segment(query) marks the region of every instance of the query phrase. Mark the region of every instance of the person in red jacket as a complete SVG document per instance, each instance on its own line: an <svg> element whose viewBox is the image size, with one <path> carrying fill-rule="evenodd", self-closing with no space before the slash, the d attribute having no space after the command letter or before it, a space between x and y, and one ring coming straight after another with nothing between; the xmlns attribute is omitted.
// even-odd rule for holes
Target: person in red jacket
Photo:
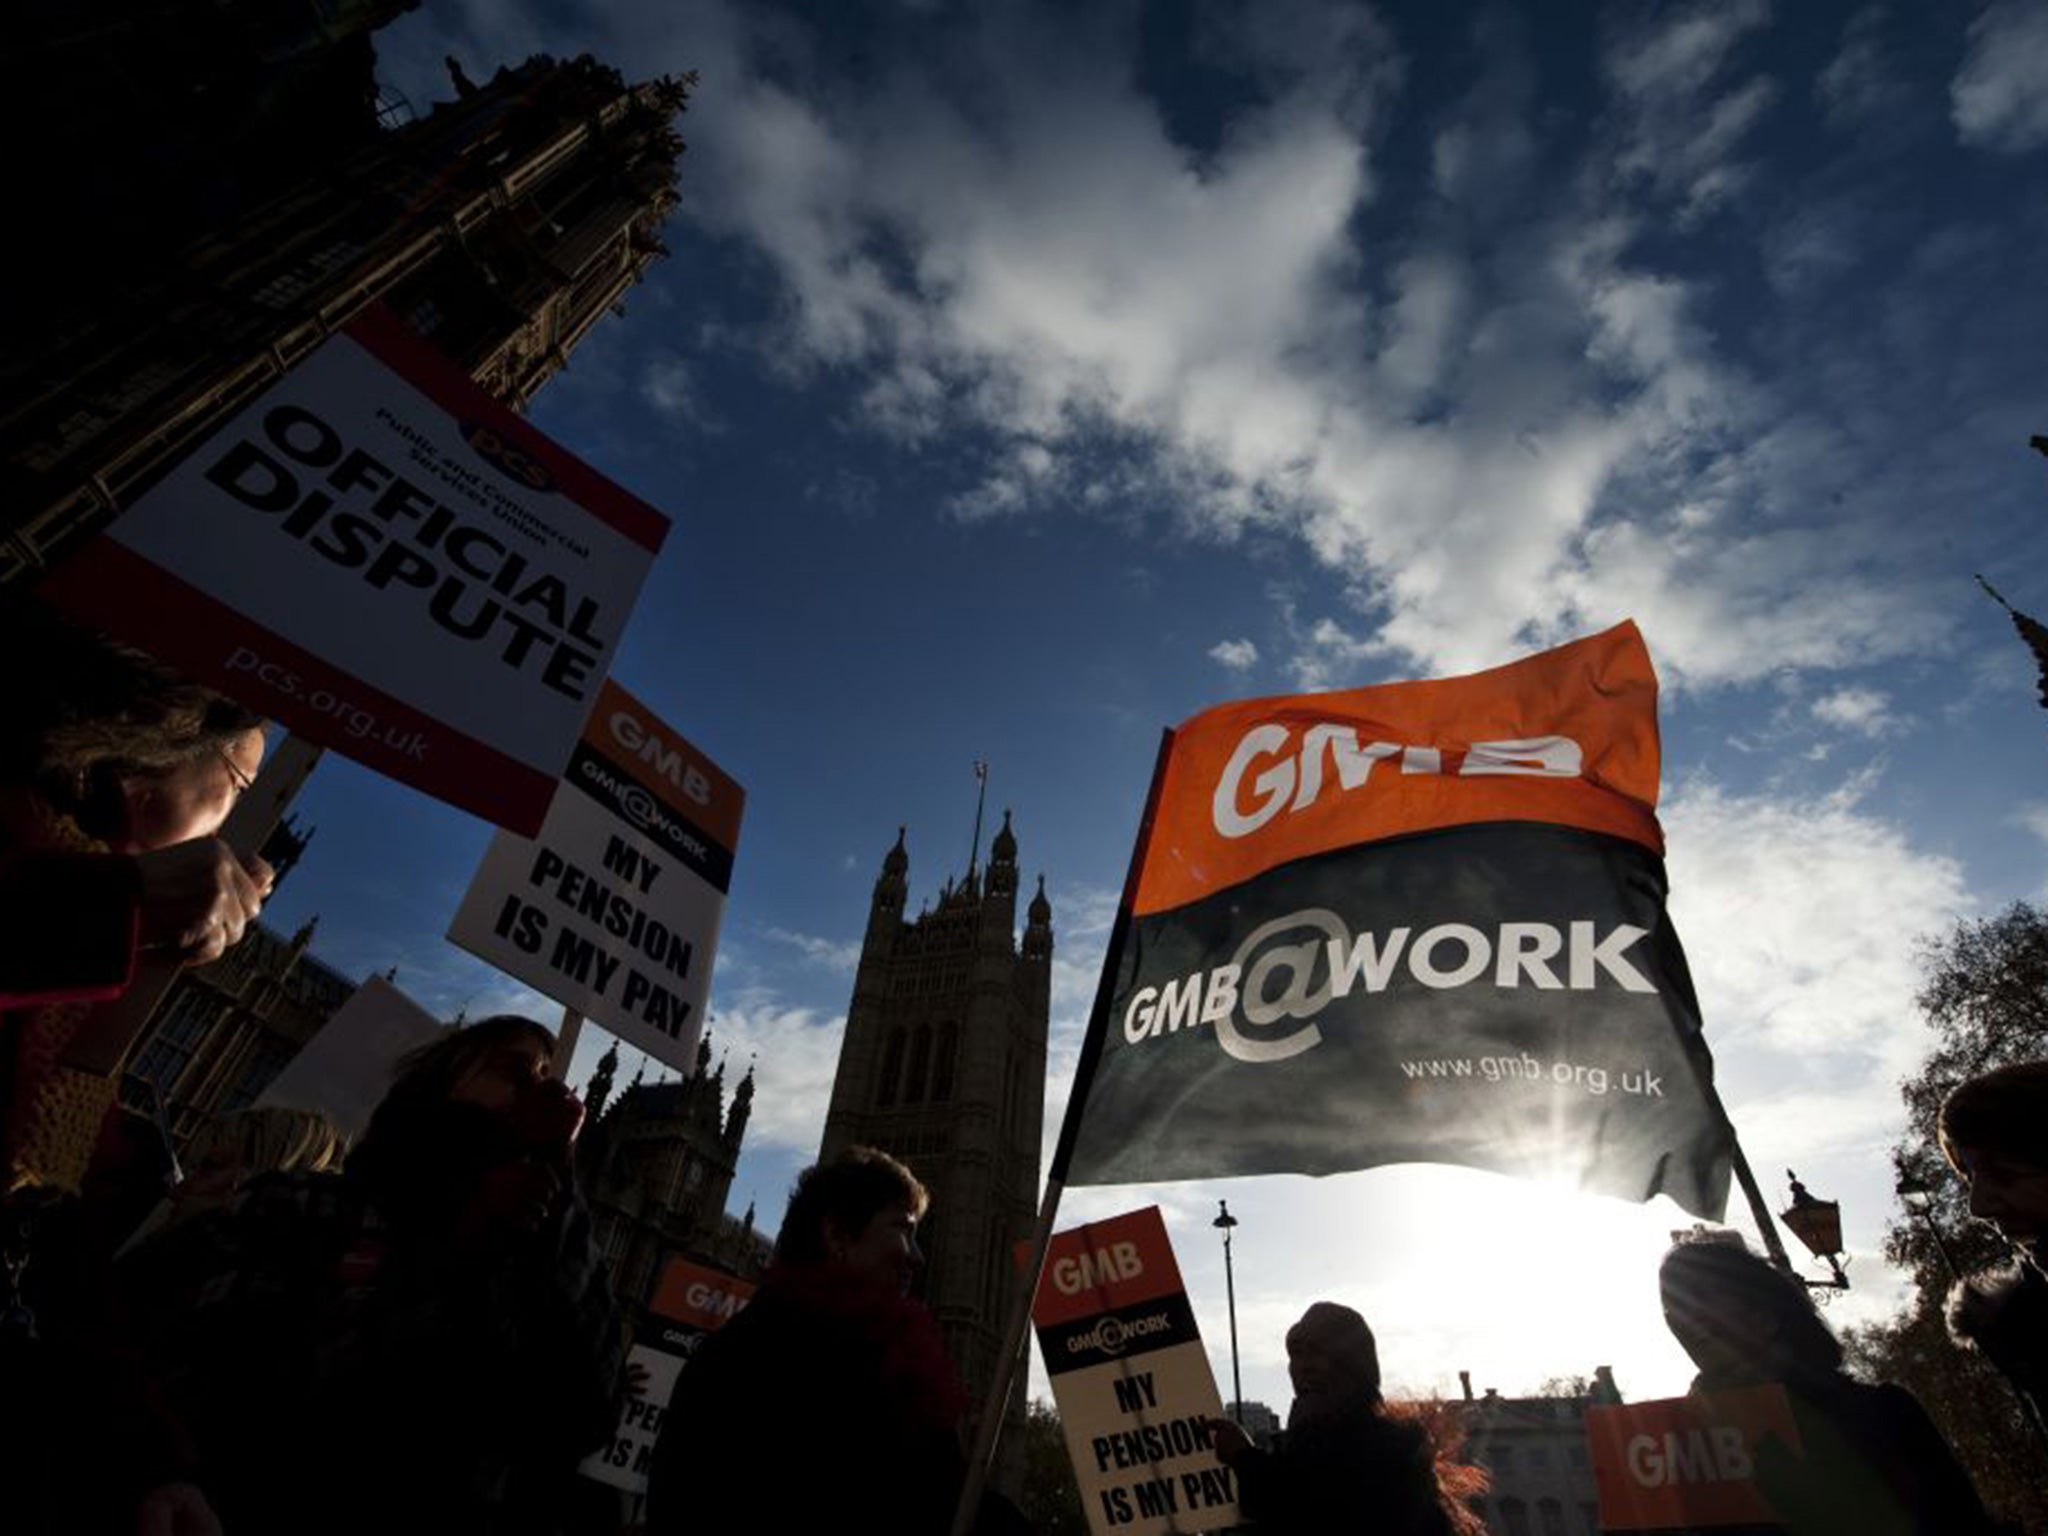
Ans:
<svg viewBox="0 0 2048 1536"><path fill-rule="evenodd" d="M945 1536L966 1472L958 1432L968 1401L931 1312L909 1294L924 1260L915 1236L929 1196L909 1167L880 1150L856 1146L800 1175L777 1239L774 1261L749 1305L696 1347L664 1416L650 1474L647 1532L655 1536L701 1531L886 1531L895 1536ZM992 1535L1025 1529L1015 1508L991 1493L983 1498L974 1529Z"/></svg>

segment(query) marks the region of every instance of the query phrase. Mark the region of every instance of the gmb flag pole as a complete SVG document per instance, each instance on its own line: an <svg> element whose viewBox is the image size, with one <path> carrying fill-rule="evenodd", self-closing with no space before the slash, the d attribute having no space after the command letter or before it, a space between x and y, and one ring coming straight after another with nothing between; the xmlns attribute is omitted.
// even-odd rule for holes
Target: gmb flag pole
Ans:
<svg viewBox="0 0 2048 1536"><path fill-rule="evenodd" d="M1474 676L1243 701L1209 709L1166 733L1049 1176L1036 1245L1003 1359L1013 1369L1062 1188L1285 1173L1323 1175L1397 1163L1449 1164L1566 1182L1584 1190L1645 1202L1661 1192L1695 1215L1719 1219L1726 1207L1736 1139L1715 1091L1689 970L1665 909L1656 677L1637 627L1629 624ZM972 1488L991 1453L1006 1380L983 1413ZM1757 1198L1766 1243L1777 1236Z"/></svg>

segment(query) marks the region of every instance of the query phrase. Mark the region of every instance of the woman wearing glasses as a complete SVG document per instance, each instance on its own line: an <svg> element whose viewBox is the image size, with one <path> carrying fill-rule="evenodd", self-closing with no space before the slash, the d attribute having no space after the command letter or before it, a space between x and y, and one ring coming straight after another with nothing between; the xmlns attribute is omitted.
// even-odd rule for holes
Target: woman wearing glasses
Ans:
<svg viewBox="0 0 2048 1536"><path fill-rule="evenodd" d="M91 1009L127 988L138 951L155 950L194 964L216 958L239 939L270 891L272 872L260 858L238 856L216 835L264 752L260 718L182 679L143 653L70 625L37 606L17 601L0 610L0 1382L0 1530L39 1533L143 1522L196 1535L210 1528L169 1465L137 1453L132 1485L67 1464L67 1447L81 1440L75 1426L145 1396L123 1390L101 1298L107 1256L125 1233L106 1230L105 1204L76 1199L99 1134L114 1109L116 1078L71 1070L62 1057Z"/></svg>

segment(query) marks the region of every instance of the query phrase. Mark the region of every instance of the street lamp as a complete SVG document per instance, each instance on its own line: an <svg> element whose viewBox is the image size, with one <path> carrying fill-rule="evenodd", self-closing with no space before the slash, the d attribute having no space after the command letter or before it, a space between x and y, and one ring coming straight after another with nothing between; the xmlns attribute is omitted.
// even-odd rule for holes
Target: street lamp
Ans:
<svg viewBox="0 0 2048 1536"><path fill-rule="evenodd" d="M1808 1289L1845 1290L1850 1286L1843 1266L1840 1209L1838 1202L1820 1200L1812 1196L1793 1171L1787 1169L1792 1197L1792 1205L1780 1214L1780 1218L1810 1252L1829 1267L1833 1278L1822 1282L1800 1277Z"/></svg>
<svg viewBox="0 0 2048 1536"><path fill-rule="evenodd" d="M1908 1212L1924 1221L1953 1283L1960 1283L1962 1275L1933 1212L1936 1186L1933 1181L1916 1176L1901 1169L1895 1188L1902 1205ZM2048 1424L2034 1394L2006 1375L2007 1383L2017 1400L2022 1414L2044 1445L2048 1447Z"/></svg>
<svg viewBox="0 0 2048 1536"><path fill-rule="evenodd" d="M1901 1169L1896 1186L1896 1192L1905 1211L1923 1220L1952 1281L1961 1280L1960 1272L1933 1212L1935 1190L1933 1184Z"/></svg>
<svg viewBox="0 0 2048 1536"><path fill-rule="evenodd" d="M1239 1425L1243 1425L1243 1404L1234 1298L1234 1278L1232 1252L1232 1231L1240 1223L1228 1213L1227 1202L1219 1199L1219 1215L1211 1224L1222 1232L1226 1270L1226 1279L1231 1345L1234 1400L1233 1414Z"/></svg>

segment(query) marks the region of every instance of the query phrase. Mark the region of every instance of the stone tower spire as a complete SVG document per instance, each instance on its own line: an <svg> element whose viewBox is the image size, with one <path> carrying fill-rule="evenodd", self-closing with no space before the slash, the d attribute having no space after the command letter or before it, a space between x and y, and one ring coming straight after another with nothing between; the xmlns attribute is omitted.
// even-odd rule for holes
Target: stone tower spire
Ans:
<svg viewBox="0 0 2048 1536"><path fill-rule="evenodd" d="M929 1256L921 1290L978 1404L997 1367L1005 1310L1015 1285L1012 1247L1030 1234L1037 1205L1049 1006L1051 912L1041 890L1020 953L1015 927L1019 843L1009 813L987 849L985 872L946 881L937 904L906 921L908 860L903 833L883 861L856 975L820 1155L826 1161L851 1145L871 1145L904 1159L931 1191L933 1202L921 1239ZM997 1486L1015 1487L1024 1400L1021 1383L1008 1409Z"/></svg>
<svg viewBox="0 0 2048 1536"><path fill-rule="evenodd" d="M724 1139L736 1152L742 1140L750 1117L755 1091L755 1066L750 1062L746 1073L736 1088L732 1105L725 1122Z"/></svg>
<svg viewBox="0 0 2048 1536"><path fill-rule="evenodd" d="M1053 938L1051 926L1052 908L1045 891L1043 873L1038 878L1037 891L1027 910L1027 923L1022 946L1022 954L1026 960L1049 964L1053 947Z"/></svg>
<svg viewBox="0 0 2048 1536"><path fill-rule="evenodd" d="M615 1039L600 1059L586 1088L585 1094L587 1122L594 1123L601 1117L608 1102L619 1063L617 1043Z"/></svg>
<svg viewBox="0 0 2048 1536"><path fill-rule="evenodd" d="M885 856L873 893L873 905L876 911L900 916L907 901L907 876L909 862L906 845L907 828L899 826L898 837Z"/></svg>
<svg viewBox="0 0 2048 1536"><path fill-rule="evenodd" d="M1017 878L1017 843L1011 824L1011 811L1005 808L1002 825L991 844L988 877L988 893L992 896L1014 896Z"/></svg>

